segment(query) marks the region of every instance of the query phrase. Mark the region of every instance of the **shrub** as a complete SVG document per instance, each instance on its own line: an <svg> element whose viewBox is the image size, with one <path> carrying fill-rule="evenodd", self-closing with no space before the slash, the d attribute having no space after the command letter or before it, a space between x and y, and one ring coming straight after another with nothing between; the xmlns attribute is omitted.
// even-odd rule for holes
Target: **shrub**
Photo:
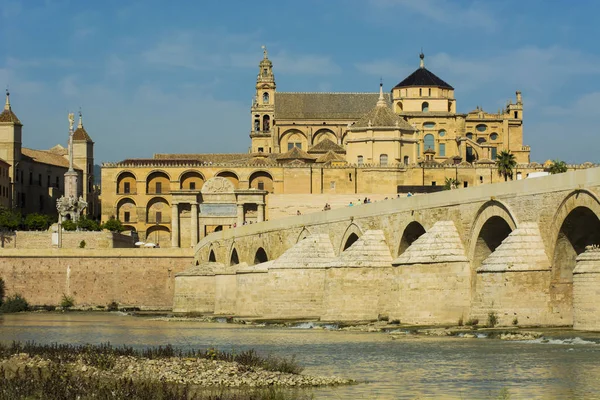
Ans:
<svg viewBox="0 0 600 400"><path fill-rule="evenodd" d="M51 218L47 215L35 213L32 213L27 215L24 221L24 225L26 229L30 230L39 231L47 230L51 223Z"/></svg>
<svg viewBox="0 0 600 400"><path fill-rule="evenodd" d="M488 327L495 327L498 323L498 318L497 314L493 311L490 311L488 314L488 319L487 323Z"/></svg>
<svg viewBox="0 0 600 400"><path fill-rule="evenodd" d="M7 298L0 307L0 312L9 313L13 313L25 311L29 311L29 305L27 301L23 297L16 293L15 295Z"/></svg>
<svg viewBox="0 0 600 400"><path fill-rule="evenodd" d="M459 326L463 326L464 325L463 316L461 316L458 321L457 325Z"/></svg>
<svg viewBox="0 0 600 400"><path fill-rule="evenodd" d="M468 320L465 323L466 326L477 326L479 322L480 321L476 318L472 318Z"/></svg>
<svg viewBox="0 0 600 400"><path fill-rule="evenodd" d="M89 231L99 231L100 229L100 224L96 221L88 218L84 216L82 216L78 221L77 226L80 230Z"/></svg>
<svg viewBox="0 0 600 400"><path fill-rule="evenodd" d="M3 279L1 277L0 280L0 306L2 306L5 295L5 283Z"/></svg>
<svg viewBox="0 0 600 400"><path fill-rule="evenodd" d="M516 326L518 325L518 319L519 318L515 317L512 322L513 325Z"/></svg>
<svg viewBox="0 0 600 400"><path fill-rule="evenodd" d="M102 224L101 228L104 229L108 230L112 232L121 232L125 230L125 229L122 224L119 220L113 217L111 217L108 221L103 224Z"/></svg>
<svg viewBox="0 0 600 400"><path fill-rule="evenodd" d="M0 208L0 229L8 230L13 231L17 229L21 223L21 217L20 213L4 208Z"/></svg>
<svg viewBox="0 0 600 400"><path fill-rule="evenodd" d="M86 243L85 240L82 240L79 244L79 248L84 248L86 247Z"/></svg>
<svg viewBox="0 0 600 400"><path fill-rule="evenodd" d="M77 225L71 220L66 220L62 222L62 228L66 231L74 231L77 229Z"/></svg>
<svg viewBox="0 0 600 400"><path fill-rule="evenodd" d="M118 303L114 301L112 301L112 302L108 304L107 309L109 311L118 311Z"/></svg>
<svg viewBox="0 0 600 400"><path fill-rule="evenodd" d="M63 308L67 309L74 306L75 302L73 297L65 294L63 294L60 305Z"/></svg>

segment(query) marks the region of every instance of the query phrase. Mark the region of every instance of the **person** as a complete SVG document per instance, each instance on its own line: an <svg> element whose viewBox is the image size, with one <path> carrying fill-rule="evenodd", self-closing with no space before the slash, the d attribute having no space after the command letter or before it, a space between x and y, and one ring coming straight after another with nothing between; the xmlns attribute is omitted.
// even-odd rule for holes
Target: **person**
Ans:
<svg viewBox="0 0 600 400"><path fill-rule="evenodd" d="M367 204L370 204L371 203L371 199L369 197L367 200Z"/></svg>
<svg viewBox="0 0 600 400"><path fill-rule="evenodd" d="M237 227L237 223L234 223L233 226L233 228L236 228Z"/></svg>
<svg viewBox="0 0 600 400"><path fill-rule="evenodd" d="M351 201L349 204L350 207L354 205L353 204Z"/></svg>
<svg viewBox="0 0 600 400"><path fill-rule="evenodd" d="M297 215L301 215L301 214L300 210L297 210Z"/></svg>
<svg viewBox="0 0 600 400"><path fill-rule="evenodd" d="M160 246L158 242L157 243L155 247L156 248L160 248Z"/></svg>
<svg viewBox="0 0 600 400"><path fill-rule="evenodd" d="M368 200L366 196L363 201L363 204L367 204Z"/></svg>
<svg viewBox="0 0 600 400"><path fill-rule="evenodd" d="M411 191L410 193L409 191L407 194L407 197L411 197L412 195Z"/></svg>

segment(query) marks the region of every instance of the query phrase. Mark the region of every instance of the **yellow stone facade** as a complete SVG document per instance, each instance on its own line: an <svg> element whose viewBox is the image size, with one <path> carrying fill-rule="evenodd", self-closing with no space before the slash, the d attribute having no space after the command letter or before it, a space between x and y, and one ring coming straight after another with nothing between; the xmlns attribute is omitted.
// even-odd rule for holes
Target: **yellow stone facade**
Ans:
<svg viewBox="0 0 600 400"><path fill-rule="evenodd" d="M458 113L452 87L425 68L423 55L418 69L386 94L380 84L378 93L290 93L277 91L273 65L265 49L259 68L251 111L250 152L237 154L155 154L153 158L125 160L117 163L104 163L102 170L102 221L115 216L131 229L135 229L143 240L159 242L161 246L190 246L214 230L227 229L237 224L250 223L323 208L323 199L344 198L344 204L371 195L376 199L412 192L438 191L448 177L457 180L461 188L505 180L497 174L494 158L504 149L513 153L518 163L515 179L525 178L530 172L544 170L542 165L529 162L530 148L523 144L523 102L519 91L515 101L496 113L487 113L479 108L467 114ZM203 213L204 198L202 186L212 178L225 178L233 185L227 213L210 221ZM276 200L278 212L271 210L268 203ZM174 220L178 234L172 236Z"/></svg>

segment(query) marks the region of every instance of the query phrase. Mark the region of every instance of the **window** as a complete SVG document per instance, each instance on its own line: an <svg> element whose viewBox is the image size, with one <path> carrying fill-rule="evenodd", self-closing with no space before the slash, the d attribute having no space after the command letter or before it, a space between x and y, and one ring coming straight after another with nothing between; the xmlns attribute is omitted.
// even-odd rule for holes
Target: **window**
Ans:
<svg viewBox="0 0 600 400"><path fill-rule="evenodd" d="M42 211L44 210L44 197L45 196L41 195L39 197L39 210Z"/></svg>
<svg viewBox="0 0 600 400"><path fill-rule="evenodd" d="M423 89L419 88L419 96L422 96L422 90Z"/></svg>
<svg viewBox="0 0 600 400"><path fill-rule="evenodd" d="M130 213L131 212L128 211L124 212L124 222L130 222Z"/></svg>
<svg viewBox="0 0 600 400"><path fill-rule="evenodd" d="M270 130L270 118L268 115L264 115L263 118L263 131L267 132L268 131Z"/></svg>
<svg viewBox="0 0 600 400"><path fill-rule="evenodd" d="M420 156L421 152L420 151L420 143L417 143L416 145L417 157Z"/></svg>
<svg viewBox="0 0 600 400"><path fill-rule="evenodd" d="M386 154L381 154L379 158L379 162L381 166L387 166L388 164L388 155Z"/></svg>
<svg viewBox="0 0 600 400"><path fill-rule="evenodd" d="M124 192L125 194L129 194L130 192L130 182L124 182Z"/></svg>
<svg viewBox="0 0 600 400"><path fill-rule="evenodd" d="M397 105L397 112L399 112L403 111L403 107L402 102L398 102Z"/></svg>
<svg viewBox="0 0 600 400"><path fill-rule="evenodd" d="M330 184L330 189L335 189L336 185L336 182L335 181L331 181Z"/></svg>
<svg viewBox="0 0 600 400"><path fill-rule="evenodd" d="M439 143L439 156L445 157L445 143Z"/></svg>
<svg viewBox="0 0 600 400"><path fill-rule="evenodd" d="M476 126L476 130L480 132L485 132L487 130L487 126L484 124L479 124Z"/></svg>
<svg viewBox="0 0 600 400"><path fill-rule="evenodd" d="M480 144L482 144L486 142L486 139L482 137L481 137L477 139L477 143Z"/></svg>
<svg viewBox="0 0 600 400"><path fill-rule="evenodd" d="M263 153L264 152L264 148L262 147L258 147L257 151L260 153Z"/></svg>
<svg viewBox="0 0 600 400"><path fill-rule="evenodd" d="M429 88L428 91L428 95L430 98L431 94L431 88Z"/></svg>
<svg viewBox="0 0 600 400"><path fill-rule="evenodd" d="M518 119L518 113L516 110L514 113L514 118L517 119Z"/></svg>
<svg viewBox="0 0 600 400"><path fill-rule="evenodd" d="M292 143L288 143L288 151L293 149L295 147L302 149L302 147L301 143L295 142L290 142Z"/></svg>
<svg viewBox="0 0 600 400"><path fill-rule="evenodd" d="M348 175L348 179L351 183L352 179L352 175L350 172Z"/></svg>
<svg viewBox="0 0 600 400"><path fill-rule="evenodd" d="M496 160L497 158L497 149L496 147L492 147L491 150L491 158L492 160Z"/></svg>
<svg viewBox="0 0 600 400"><path fill-rule="evenodd" d="M269 94L265 92L264 94L263 92L263 104L269 104Z"/></svg>
<svg viewBox="0 0 600 400"><path fill-rule="evenodd" d="M42 175L40 174L38 174L38 185L41 186L42 186Z"/></svg>
<svg viewBox="0 0 600 400"><path fill-rule="evenodd" d="M431 134L427 134L424 138L424 150L428 150L430 149L435 150L435 143L434 136Z"/></svg>
<svg viewBox="0 0 600 400"><path fill-rule="evenodd" d="M189 186L190 190L194 190L196 189L196 185L195 182L190 182Z"/></svg>
<svg viewBox="0 0 600 400"><path fill-rule="evenodd" d="M446 135L446 131L442 129L442 131L441 129L438 133L439 137L444 137Z"/></svg>
<svg viewBox="0 0 600 400"><path fill-rule="evenodd" d="M470 133L470 132L466 134L466 136L467 138L472 140L473 138L473 133Z"/></svg>
<svg viewBox="0 0 600 400"><path fill-rule="evenodd" d="M47 177L47 187L50 187L51 185L51 178L49 174Z"/></svg>
<svg viewBox="0 0 600 400"><path fill-rule="evenodd" d="M158 224L162 223L162 212L158 211L156 213L156 223Z"/></svg>
<svg viewBox="0 0 600 400"><path fill-rule="evenodd" d="M162 184L161 182L157 182L155 188L156 188L155 193L157 194L161 194L162 192Z"/></svg>
<svg viewBox="0 0 600 400"><path fill-rule="evenodd" d="M436 181L432 181L432 186L436 186Z"/></svg>
<svg viewBox="0 0 600 400"><path fill-rule="evenodd" d="M407 165L409 164L409 156L404 156L404 164Z"/></svg>
<svg viewBox="0 0 600 400"><path fill-rule="evenodd" d="M56 179L55 186L58 190L59 188L59 177L57 176Z"/></svg>
<svg viewBox="0 0 600 400"><path fill-rule="evenodd" d="M496 133L492 133L490 136L490 140L494 141L498 139L498 134Z"/></svg>
<svg viewBox="0 0 600 400"><path fill-rule="evenodd" d="M428 112L429 110L429 103L427 102L423 102L422 105L422 112Z"/></svg>
<svg viewBox="0 0 600 400"><path fill-rule="evenodd" d="M466 188L468 187L468 182L466 181L463 182L463 187Z"/></svg>
<svg viewBox="0 0 600 400"><path fill-rule="evenodd" d="M29 172L29 184L32 185L33 183L33 176L32 172Z"/></svg>
<svg viewBox="0 0 600 400"><path fill-rule="evenodd" d="M435 122L426 122L423 124L423 128L428 129L432 129L436 126Z"/></svg>
<svg viewBox="0 0 600 400"><path fill-rule="evenodd" d="M257 186L259 190L264 190L264 183L263 181L259 181Z"/></svg>
<svg viewBox="0 0 600 400"><path fill-rule="evenodd" d="M364 156L361 155L357 156L357 163L359 166L363 165L364 161L363 157Z"/></svg>

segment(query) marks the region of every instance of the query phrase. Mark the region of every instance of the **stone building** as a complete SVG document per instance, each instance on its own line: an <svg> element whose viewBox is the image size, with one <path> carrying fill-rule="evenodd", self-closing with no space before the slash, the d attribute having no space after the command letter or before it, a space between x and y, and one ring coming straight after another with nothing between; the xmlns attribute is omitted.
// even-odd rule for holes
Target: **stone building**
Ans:
<svg viewBox="0 0 600 400"><path fill-rule="evenodd" d="M36 150L22 147L22 131L23 125L12 109L10 101L10 95L7 90L4 109L0 114L0 159L8 164L7 173L7 183L0 186L6 186L6 196L1 195L2 205L6 197L6 205L24 214L36 212L53 215L57 215L56 200L61 197L64 191L64 174L69 170L68 150L59 144L48 150ZM94 190L93 157L93 142L83 125L81 113L79 123L73 137L73 158L80 185L77 193L83 193L84 198L90 205L89 209L93 217L99 216L99 210L97 196Z"/></svg>
<svg viewBox="0 0 600 400"><path fill-rule="evenodd" d="M544 170L542 165L529 162L530 148L523 144L523 106L521 94L517 92L516 101L495 113L487 113L478 107L470 113L458 113L453 87L425 68L423 54L418 69L386 93L381 84L377 93L294 93L277 91L273 64L265 50L259 66L251 112L250 152L235 154L155 154L153 158L124 160L117 163L104 163L102 170L102 221L115 216L142 237L168 245L189 246L214 230L227 229L235 225L323 209L325 202L335 208L371 196L376 200L402 193L439 190L447 179L457 180L462 188L505 180L497 174L494 160L500 151L507 150L514 154L519 165L514 177L519 180L531 172ZM220 201L224 206L218 211L206 202L203 185L214 178L224 178L232 184Z"/></svg>

